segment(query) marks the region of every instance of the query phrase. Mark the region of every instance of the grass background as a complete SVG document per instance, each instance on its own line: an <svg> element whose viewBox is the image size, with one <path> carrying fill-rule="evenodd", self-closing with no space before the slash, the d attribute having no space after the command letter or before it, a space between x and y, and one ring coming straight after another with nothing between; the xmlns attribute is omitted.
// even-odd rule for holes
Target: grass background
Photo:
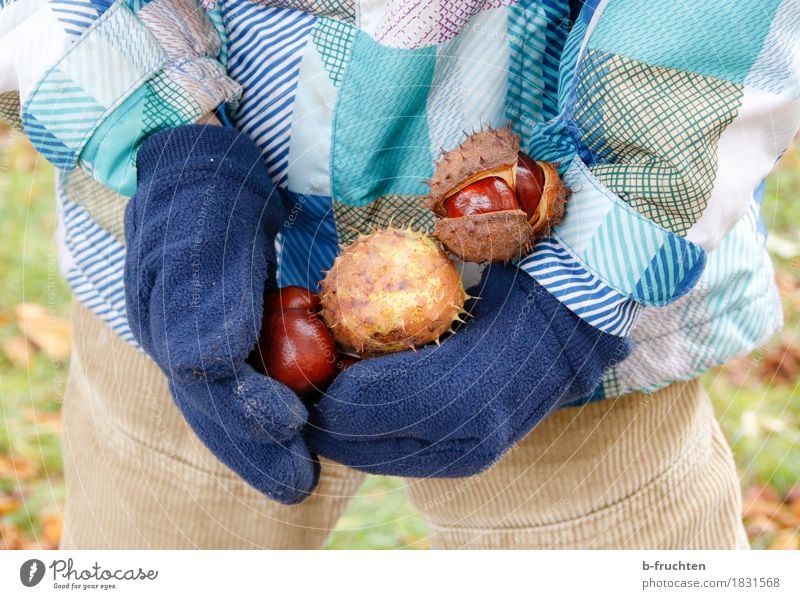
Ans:
<svg viewBox="0 0 800 599"><path fill-rule="evenodd" d="M43 306L54 321L66 317L70 293L59 274L54 239L55 220L54 175L51 167L38 156L19 134L0 128L0 548L56 547L60 535L63 482L59 443L60 426L59 411L68 365L32 348L27 366L21 362L17 350L21 334L14 311L19 304L34 303ZM785 328L765 348L706 374L704 379L724 431L733 448L745 496L745 519L753 547L797 549L800 545L800 397L800 359L798 327L800 315L800 151L796 149L785 156L769 179L763 213L771 233L770 248L776 263L785 312ZM327 543L328 548L427 548L424 522L405 496L401 480L388 477L369 477Z"/></svg>

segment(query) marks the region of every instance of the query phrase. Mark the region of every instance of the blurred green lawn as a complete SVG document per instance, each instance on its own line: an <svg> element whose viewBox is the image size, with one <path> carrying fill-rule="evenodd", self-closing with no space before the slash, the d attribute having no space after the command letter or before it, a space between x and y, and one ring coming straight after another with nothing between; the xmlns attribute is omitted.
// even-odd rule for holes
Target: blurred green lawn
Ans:
<svg viewBox="0 0 800 599"><path fill-rule="evenodd" d="M767 348L704 376L725 434L732 443L744 488L764 485L781 498L800 478L800 381L790 368L774 378L771 373L782 357L782 347L800 344L800 251L800 150L787 155L770 179L764 209L765 220L774 236L771 243L785 294L786 326ZM0 352L0 547L14 545L1 535L20 534L20 547L52 546L57 540L60 505L63 499L63 482L60 456L58 414L68 366L53 362L42 353L37 353L29 370L16 367ZM16 135L0 128L0 345L19 335L11 311L18 303L31 302L43 305L54 314L65 317L70 293L59 275L53 238L55 223L53 170ZM327 544L329 548L426 548L424 522L406 499L402 480L384 477L369 477ZM776 530L754 531L753 545L758 547L770 544Z"/></svg>

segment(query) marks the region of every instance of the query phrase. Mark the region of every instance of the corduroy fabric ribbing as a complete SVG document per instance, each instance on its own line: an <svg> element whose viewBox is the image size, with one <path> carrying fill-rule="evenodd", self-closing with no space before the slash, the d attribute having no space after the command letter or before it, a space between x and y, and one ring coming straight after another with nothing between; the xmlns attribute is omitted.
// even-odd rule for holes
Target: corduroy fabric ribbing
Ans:
<svg viewBox="0 0 800 599"><path fill-rule="evenodd" d="M635 394L554 412L485 474L463 479L406 479L408 494L428 522L430 546L438 548L746 548L748 543L742 526L740 489L729 448L713 416L710 403L698 381L676 384L651 395ZM164 376L150 359L121 340L107 325L76 302L73 309L74 350L64 407L63 446L66 486L64 548L319 548L362 483L363 474L324 460L319 485L310 498L296 506L281 506L265 498L228 471L196 438L171 401Z"/></svg>
<svg viewBox="0 0 800 599"><path fill-rule="evenodd" d="M698 380L674 384L651 395L638 393L554 412L491 470L460 482L431 480L416 484L410 480L408 494L427 519L431 546L443 548L613 549L617 548L666 549L729 549L749 547L742 523L740 488L732 454L714 417L711 403Z"/></svg>
<svg viewBox="0 0 800 599"><path fill-rule="evenodd" d="M152 360L117 336L105 323L77 302L72 308L73 350L68 384L64 400L62 441L66 488L62 549L139 549L188 549L319 548L361 483L362 475L338 465L322 461L324 478L311 497L298 506L284 506L270 500L232 473L205 447L187 425L170 397L166 379Z"/></svg>

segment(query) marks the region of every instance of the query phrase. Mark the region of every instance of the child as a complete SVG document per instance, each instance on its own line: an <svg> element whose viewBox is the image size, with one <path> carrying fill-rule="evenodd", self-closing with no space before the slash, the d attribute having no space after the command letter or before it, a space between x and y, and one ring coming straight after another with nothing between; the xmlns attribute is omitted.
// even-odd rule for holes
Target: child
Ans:
<svg viewBox="0 0 800 599"><path fill-rule="evenodd" d="M433 547L745 548L738 483L731 456L697 377L707 369L752 348L781 326L780 311L759 215L761 183L798 128L798 10L787 0L753 12L752 3L736 2L720 12L714 3L634 2L497 1L370 2L134 0L112 2L17 0L0 11L0 105L58 171L64 271L74 291L75 349L64 407L64 453L67 493L63 547L320 547L367 471L408 476L409 495L428 521ZM301 285L312 289L352 231L394 223L430 226L432 217L418 200L441 148L453 148L468 130L511 123L529 156L558 163L571 193L564 221L519 262L483 269L473 317L463 331L434 347L364 361L339 376L311 415L289 388L256 372L244 362L258 335L263 292L276 286Z"/></svg>

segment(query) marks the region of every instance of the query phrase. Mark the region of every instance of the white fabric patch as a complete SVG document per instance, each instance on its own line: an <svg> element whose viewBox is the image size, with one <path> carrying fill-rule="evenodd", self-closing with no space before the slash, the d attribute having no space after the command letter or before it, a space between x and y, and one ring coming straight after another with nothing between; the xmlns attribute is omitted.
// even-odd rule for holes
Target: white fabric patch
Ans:
<svg viewBox="0 0 800 599"><path fill-rule="evenodd" d="M479 13L467 26L458 37L438 47L436 63L427 102L427 114L430 140L433 160L438 159L442 148L451 149L463 141L465 131L481 130L488 125L501 126L505 125L505 101L508 81L509 51L507 36L507 12L504 8Z"/></svg>
<svg viewBox="0 0 800 599"><path fill-rule="evenodd" d="M384 45L397 48L418 48L442 43L454 38L465 28L474 16L482 11L512 4L514 0L362 0L359 4L359 26L374 40Z"/></svg>
<svg viewBox="0 0 800 599"><path fill-rule="evenodd" d="M73 45L72 39L66 34L61 23L46 5L17 25L11 20L11 31L0 36L0 65L3 75L0 91L18 89L20 94L20 102L23 106L34 87L44 76L66 53ZM24 6L28 2L21 2L10 6L12 16L14 8ZM8 73L12 71L16 72L16 80ZM8 15L3 11L3 26Z"/></svg>
<svg viewBox="0 0 800 599"><path fill-rule="evenodd" d="M776 160L788 147L800 125L800 101L793 100L756 89L746 87L743 91L742 105L736 118L725 130L720 137L717 154L718 166L713 190L706 209L702 216L687 233L687 239L708 251L715 249L746 212L756 189L773 168Z"/></svg>
<svg viewBox="0 0 800 599"><path fill-rule="evenodd" d="M299 77L293 109L292 130L289 147L287 182L288 189L295 193L325 196L331 196L331 179L330 166L333 113L338 91L333 85L316 48L310 41L307 46Z"/></svg>

